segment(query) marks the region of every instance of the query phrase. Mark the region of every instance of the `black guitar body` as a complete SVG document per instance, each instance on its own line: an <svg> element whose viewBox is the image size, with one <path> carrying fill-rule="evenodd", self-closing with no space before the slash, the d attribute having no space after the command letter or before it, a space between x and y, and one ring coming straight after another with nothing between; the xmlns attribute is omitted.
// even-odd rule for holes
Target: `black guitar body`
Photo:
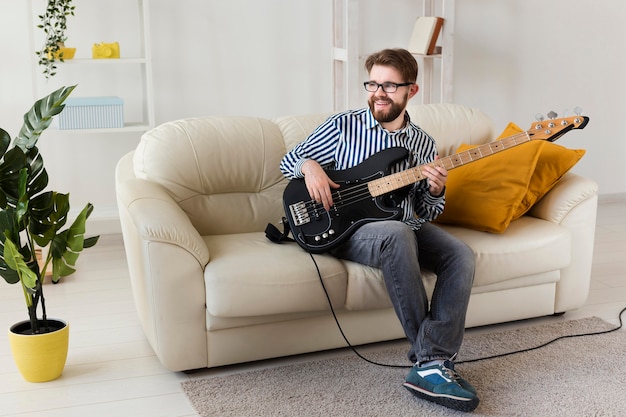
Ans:
<svg viewBox="0 0 626 417"><path fill-rule="evenodd" d="M284 209L294 240L307 251L313 253L327 252L344 241L358 228L366 223L377 221L397 219L402 218L403 210L398 205L406 195L410 186L382 196L372 197L367 187L368 182L388 175L389 167L408 156L408 149L401 147L394 147L381 151L354 167L346 170L330 170L326 172L332 180L341 186L332 191L334 206L327 212L322 205L312 200L307 190L304 179L293 179L287 186L283 195Z"/></svg>

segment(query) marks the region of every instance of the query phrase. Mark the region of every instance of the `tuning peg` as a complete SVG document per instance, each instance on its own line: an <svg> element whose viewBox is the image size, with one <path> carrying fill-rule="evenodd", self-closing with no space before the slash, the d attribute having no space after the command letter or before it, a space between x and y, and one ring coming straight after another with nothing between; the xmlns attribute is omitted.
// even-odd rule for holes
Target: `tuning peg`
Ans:
<svg viewBox="0 0 626 417"><path fill-rule="evenodd" d="M551 119L553 119L557 118L558 114L553 111L551 111L546 115Z"/></svg>
<svg viewBox="0 0 626 417"><path fill-rule="evenodd" d="M536 120L540 122L542 122L544 120L544 116L540 113L537 113L535 116Z"/></svg>
<svg viewBox="0 0 626 417"><path fill-rule="evenodd" d="M581 108L578 106L577 105L574 109L575 114L579 116L582 114L582 108Z"/></svg>

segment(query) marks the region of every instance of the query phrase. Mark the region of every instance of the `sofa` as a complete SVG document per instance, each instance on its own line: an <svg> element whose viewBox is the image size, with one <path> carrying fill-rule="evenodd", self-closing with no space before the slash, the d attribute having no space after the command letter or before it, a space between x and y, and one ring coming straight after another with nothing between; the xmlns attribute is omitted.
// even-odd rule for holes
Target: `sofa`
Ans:
<svg viewBox="0 0 626 417"><path fill-rule="evenodd" d="M330 301L347 339L354 345L404 338L404 334L391 305L379 270L336 258L324 253L311 255L294 242L272 243L264 234L268 222L279 227L285 213L281 197L288 182L277 168L283 155L330 115L312 114L273 119L231 116L190 118L165 123L143 134L137 149L121 157L116 169L116 194L133 295L143 332L164 367L173 371L192 370L337 348L347 346L328 307ZM476 274L465 326L472 327L568 312L585 303L589 287L597 204L597 183L568 170L521 217L511 220L504 231L493 233L450 222L439 225L463 240L476 252ZM491 119L478 109L456 104L430 104L409 106L410 117L436 140L440 156L453 154L462 144L475 146L495 140L497 132ZM429 292L434 288L435 276L425 269L424 282ZM328 299L321 285L321 278L328 293Z"/></svg>

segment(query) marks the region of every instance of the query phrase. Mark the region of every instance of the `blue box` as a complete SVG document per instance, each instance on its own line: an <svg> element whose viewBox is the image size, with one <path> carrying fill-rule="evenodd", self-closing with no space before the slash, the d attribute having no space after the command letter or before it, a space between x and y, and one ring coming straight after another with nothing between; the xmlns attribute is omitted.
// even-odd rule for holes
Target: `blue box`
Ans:
<svg viewBox="0 0 626 417"><path fill-rule="evenodd" d="M70 98L65 99L65 108L58 116L58 126L60 130L78 129L120 128L124 126L123 107L123 100L119 97L96 97Z"/></svg>

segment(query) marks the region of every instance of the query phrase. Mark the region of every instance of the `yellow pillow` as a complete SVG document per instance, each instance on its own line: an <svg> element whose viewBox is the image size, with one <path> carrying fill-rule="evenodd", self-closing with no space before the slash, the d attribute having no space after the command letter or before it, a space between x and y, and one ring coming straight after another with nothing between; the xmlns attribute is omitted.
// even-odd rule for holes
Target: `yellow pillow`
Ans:
<svg viewBox="0 0 626 417"><path fill-rule="evenodd" d="M585 154L585 150L581 149L569 149L552 142L542 141L544 144L538 159L533 176L531 178L526 195L523 199L514 215L512 220L519 218L524 214L549 191L551 190L558 180L576 164ZM513 123L509 123L499 138L512 136L523 131L523 130Z"/></svg>
<svg viewBox="0 0 626 417"><path fill-rule="evenodd" d="M498 153L449 171L446 187L446 203L444 211L436 220L436 222L464 226L472 229L496 233L501 233L507 228L526 194L529 182L535 168L539 154L536 149L542 142L531 142ZM474 147L463 143L457 150L458 154Z"/></svg>
<svg viewBox="0 0 626 417"><path fill-rule="evenodd" d="M464 226L472 229L496 233L504 232L512 220L521 216L537 201L551 189L559 178L573 166L584 155L584 150L571 150L545 141L537 140L517 146L449 171L446 187L446 205L443 213L437 218L435 222ZM511 136L523 130L511 122L498 139ZM457 153L476 147L463 144L457 149Z"/></svg>

